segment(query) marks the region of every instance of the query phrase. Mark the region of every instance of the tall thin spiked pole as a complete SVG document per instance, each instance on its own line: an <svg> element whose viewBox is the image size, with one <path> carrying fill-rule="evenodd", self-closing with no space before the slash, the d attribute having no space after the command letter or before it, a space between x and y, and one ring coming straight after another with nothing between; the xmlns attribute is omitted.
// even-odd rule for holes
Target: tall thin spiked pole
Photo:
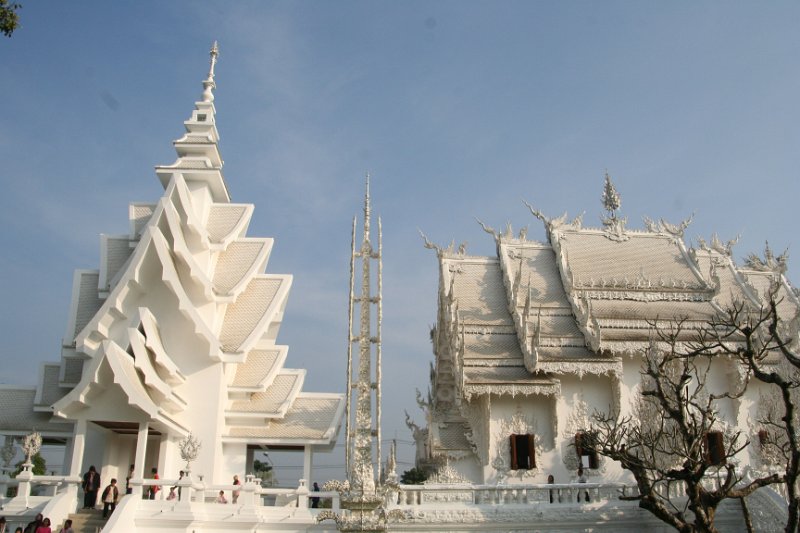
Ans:
<svg viewBox="0 0 800 533"><path fill-rule="evenodd" d="M351 254L350 269L349 298L348 309L347 367L346 394L346 413L345 417L346 423L346 445L345 449L346 461L346 470L348 477L350 474L351 429L350 426L352 379L352 345L353 341L352 330L354 298L354 283L355 269L356 247L356 230L357 220L354 216L352 226Z"/></svg>
<svg viewBox="0 0 800 533"><path fill-rule="evenodd" d="M378 262L377 267L377 313L376 356L376 426L377 448L378 472L378 480L382 479L382 467L381 420L381 407L382 403L381 388L382 379L381 374L381 362L382 340L381 336L382 316L382 233L381 218L378 216L378 249L377 258Z"/></svg>

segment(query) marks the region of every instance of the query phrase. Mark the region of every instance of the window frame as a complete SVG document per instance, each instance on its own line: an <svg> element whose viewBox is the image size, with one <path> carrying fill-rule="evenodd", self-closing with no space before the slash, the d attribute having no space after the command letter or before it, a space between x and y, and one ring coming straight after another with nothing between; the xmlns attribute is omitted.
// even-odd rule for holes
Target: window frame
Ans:
<svg viewBox="0 0 800 533"><path fill-rule="evenodd" d="M583 466L583 457L589 457L589 464L586 468L595 470L599 468L599 455L596 451L592 451L587 449L585 451L582 444L583 438L586 432L580 431L575 434L574 443L576 454L579 460L579 464Z"/></svg>
<svg viewBox="0 0 800 533"><path fill-rule="evenodd" d="M533 434L511 434L509 438L510 448L511 470L532 470L536 468L535 451L535 438ZM523 457L519 456L518 441L525 442L527 449L527 455Z"/></svg>

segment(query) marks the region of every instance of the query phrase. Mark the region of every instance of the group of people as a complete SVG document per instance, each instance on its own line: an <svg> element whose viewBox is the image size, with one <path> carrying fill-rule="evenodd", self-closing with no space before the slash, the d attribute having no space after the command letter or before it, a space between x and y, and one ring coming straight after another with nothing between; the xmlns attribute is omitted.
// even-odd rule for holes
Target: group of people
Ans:
<svg viewBox="0 0 800 533"><path fill-rule="evenodd" d="M14 533L53 533L50 519L45 517L41 513L36 515L35 519L26 525L24 528L20 526L15 529ZM55 533L74 533L72 526L72 520L66 519L62 528ZM11 533L7 528L7 522L5 517L0 517L0 533Z"/></svg>
<svg viewBox="0 0 800 533"><path fill-rule="evenodd" d="M225 496L225 490L220 490L217 497L215 501L217 503L226 504L229 502ZM232 499L231 503L236 505L241 491L236 488L234 488L231 495ZM237 487L241 485L238 475L234 475L232 486Z"/></svg>
<svg viewBox="0 0 800 533"><path fill-rule="evenodd" d="M92 464L83 477L82 488L84 492L84 502L83 509L94 509L96 505L98 492L101 486L101 477ZM101 501L103 504L103 518L107 518L115 509L120 497L116 479L111 479L110 483L106 486L101 495ZM126 480L126 493L130 486L130 475Z"/></svg>

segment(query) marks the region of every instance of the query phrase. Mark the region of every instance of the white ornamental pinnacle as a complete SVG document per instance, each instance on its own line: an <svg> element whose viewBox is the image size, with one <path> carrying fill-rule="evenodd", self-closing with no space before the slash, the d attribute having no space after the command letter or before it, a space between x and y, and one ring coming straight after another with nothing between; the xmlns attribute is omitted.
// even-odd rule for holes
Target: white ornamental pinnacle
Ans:
<svg viewBox="0 0 800 533"><path fill-rule="evenodd" d="M367 173L364 200L364 232L360 249L356 251L355 240L355 219L353 229L350 287L347 376L347 441L346 445L347 469L351 487L363 493L374 493L376 489L373 465L373 439L375 439L379 469L381 464L380 430L381 396L380 390L381 372L382 275L381 248L381 223L378 219L378 251L373 248L370 237L371 213L369 186L369 177ZM361 271L362 277L360 297L355 295L355 257L360 257L362 261ZM377 297L371 297L371 263L377 259ZM352 330L353 308L357 303L360 311L358 335L354 335ZM358 364L354 381L352 347L353 342L358 342ZM376 336L371 335L372 315L372 304L376 304ZM375 343L375 376L373 381L372 348ZM355 413L351 417L352 393L355 388ZM375 390L375 410L373 419L372 396Z"/></svg>
<svg viewBox="0 0 800 533"><path fill-rule="evenodd" d="M621 208L621 198L611 181L611 177L607 171L605 173L605 182L602 197L603 204L605 209L613 214L617 210Z"/></svg>
<svg viewBox="0 0 800 533"><path fill-rule="evenodd" d="M190 471L191 462L197 458L201 444L201 443L191 432L179 443L179 447L182 460L186 461L186 465L185 469L187 473Z"/></svg>
<svg viewBox="0 0 800 533"><path fill-rule="evenodd" d="M34 431L34 432L30 434L25 436L23 441L22 448L26 456L26 463L31 463L31 459L40 451L42 443L42 437L38 432Z"/></svg>
<svg viewBox="0 0 800 533"><path fill-rule="evenodd" d="M210 51L210 69L207 78L203 82L204 91L202 97L202 102L214 102L214 96L212 90L216 88L214 77L214 70L219 53L218 43L215 40Z"/></svg>

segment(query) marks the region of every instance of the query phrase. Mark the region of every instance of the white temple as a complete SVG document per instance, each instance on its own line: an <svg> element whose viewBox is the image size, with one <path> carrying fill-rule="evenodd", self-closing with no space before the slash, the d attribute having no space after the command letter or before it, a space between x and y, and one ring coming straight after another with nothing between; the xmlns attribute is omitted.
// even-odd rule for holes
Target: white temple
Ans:
<svg viewBox="0 0 800 533"><path fill-rule="evenodd" d="M373 248L368 185L364 208L364 235L358 248L353 227L346 392L341 394L303 392L304 370L286 368L288 347L276 344L292 276L265 273L273 239L245 236L254 205L232 203L222 171L214 104L216 44L202 96L175 145L177 161L155 168L165 194L155 203L133 203L129 209L130 233L116 236L102 235L100 268L75 272L71 307L60 362L44 363L36 388L0 387L0 434L6 437L0 481L0 512L13 526L26 524L38 511L51 518L55 531L69 515L81 522L76 531L319 531L487 531L666 530L650 514L619 498L632 481L619 466L581 451L578 433L594 408L630 412L653 323L666 324L680 316L689 334L736 299L761 305L769 288L778 283L782 315L796 316L800 302L783 274L785 258L770 255L737 267L729 247L716 239L693 250L683 242L685 225L646 221L646 230L630 230L617 214L619 198L607 178L603 228L583 228L580 219L550 218L530 208L545 225L546 243L483 227L496 239L497 257L473 257L460 250L436 248L440 278L438 317L432 336L435 356L428 399L418 396L428 427L414 425L419 464L437 469L425 485L398 485L394 447L381 471L381 264L380 218ZM107 522L79 512L81 474L95 464L104 482L117 477L122 489L130 465L134 465L131 496L125 496ZM347 480L334 482L316 494L331 509L310 508L309 488L314 452L333 448L346 412ZM304 456L303 476L297 487L265 488L251 474L256 450L295 450ZM15 441L24 435L28 461L40 442L34 431L46 442L64 445L64 471L57 475L33 475L29 463L13 481L6 476ZM768 391L751 383L746 396L722 409L720 431L739 428L754 437ZM765 487L750 497L755 522L767 530L779 527L787 508L775 490ZM714 361L715 386L730 387L742 377L733 361ZM728 531L741 531L741 507L721 506L717 522ZM769 469L756 437L741 468ZM578 465L585 464L591 479L579 488L571 483ZM152 487L160 488L153 499L141 498ZM172 486L179 489L175 500L165 497ZM358 307L358 331L353 331L354 308ZM233 502L215 501L220 490ZM16 486L16 496L6 497L6 487Z"/></svg>
<svg viewBox="0 0 800 533"><path fill-rule="evenodd" d="M0 434L10 438L37 430L47 442L65 442L64 474L76 479L94 464L103 480L118 479L122 488L130 465L134 465L135 494L140 494L154 467L162 479L175 479L185 466L178 444L191 433L202 444L190 467L195 480L202 479L206 485L231 484L235 473L243 480L252 470L255 450L295 450L305 455L303 479L310 480L313 452L333 448L345 409L345 394L313 393L302 390L306 370L287 367L288 348L277 341L293 276L265 272L274 239L246 236L254 205L233 203L223 175L214 108L214 70L218 51L215 43L201 100L185 124L186 133L173 142L178 160L155 168L165 194L155 203L131 203L129 235L101 235L101 264L97 270L78 270L74 276L72 301L60 362L44 363L36 389L5 387L0 392Z"/></svg>
<svg viewBox="0 0 800 533"><path fill-rule="evenodd" d="M544 224L546 242L528 240L527 229L514 236L509 226L501 233L479 222L496 240L497 256L468 256L463 249L443 248L426 241L426 246L437 251L439 274L438 319L431 333L435 358L427 400L416 393L428 426L421 428L407 415L407 422L418 443L417 465L434 469L446 463L451 478L475 484L545 484L551 474L557 484L574 482L579 465L583 465L591 482L630 482L632 478L618 465L581 449L580 430L590 427L593 410L631 414L641 381L640 368L652 341L654 328L665 328L682 320L683 338L691 339L715 316L736 301L747 301L757 308L767 303L770 287L777 284L780 316L796 321L800 307L798 295L784 276L786 256L775 257L767 247L765 259L751 257L745 265L736 265L731 253L732 243L722 244L717 237L692 249L682 239L689 220L677 225L645 219L645 229L629 229L617 212L621 201L606 173L604 201L607 212L602 227L583 227L582 216L570 221L565 216L549 218L528 204L531 213ZM766 385L751 381L744 398L723 404L718 430L740 430L751 443L739 466L743 468L766 469L768 461L759 444L759 421L766 398L775 394ZM712 363L713 386L721 390L733 390L743 377L740 363L721 357Z"/></svg>

